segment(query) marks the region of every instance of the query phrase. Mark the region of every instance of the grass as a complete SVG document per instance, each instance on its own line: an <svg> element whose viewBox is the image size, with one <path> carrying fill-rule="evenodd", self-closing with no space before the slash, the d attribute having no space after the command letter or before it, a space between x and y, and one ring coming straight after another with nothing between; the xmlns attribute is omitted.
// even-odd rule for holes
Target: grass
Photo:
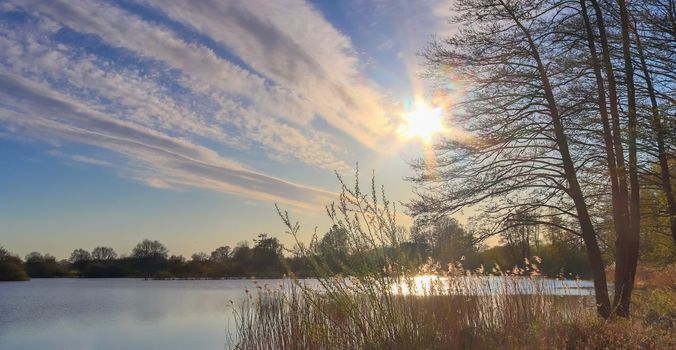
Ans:
<svg viewBox="0 0 676 350"><path fill-rule="evenodd" d="M397 288L383 290L378 294L363 294L356 291L364 287L353 284L346 288L346 294L329 295L322 291L292 284L280 289L262 290L250 297L237 314L239 327L237 336L240 341L235 348L248 349L406 349L471 348L501 347L506 342L518 346L555 341L559 335L547 333L561 323L565 323L581 317L587 317L576 304L586 300L580 297L547 295L540 293L529 295L499 294L461 294L449 289L437 289L415 294L398 294ZM347 288L355 293L348 295Z"/></svg>
<svg viewBox="0 0 676 350"><path fill-rule="evenodd" d="M251 293L236 313L238 327L233 348L240 349L671 349L676 348L676 340L673 335L674 328L676 295L673 289L656 289L638 292L633 319L605 321L596 317L592 298L573 295L550 295L551 290L539 289L538 277L528 281L518 280L519 289L526 283L532 283L535 291L531 294L513 294L505 288L486 293L459 293L459 288L475 288L484 283L480 279L458 278L453 288L430 288L420 293L403 293L397 288L380 289L376 294L358 292L369 286L356 285L354 280L345 279L345 293L329 294L313 286L302 285L290 280L285 285L274 288L263 288ZM517 283L516 277L505 276L506 284Z"/></svg>
<svg viewBox="0 0 676 350"><path fill-rule="evenodd" d="M676 312L676 289L671 285L637 291L635 317L628 320L602 320L596 316L593 297L578 295L579 287L559 289L564 281L554 283L541 277L538 268L539 261L524 261L523 266L506 271L463 270L461 262L443 267L430 260L419 269L411 269L397 254L398 241L395 211L383 194L377 198L374 183L370 195L361 193L358 182L349 189L341 179L342 190L340 202L327 208L335 226L347 233L352 260L343 266L345 276L335 275L316 251L316 236L308 246L298 240L299 224L291 222L287 213L280 211L280 216L296 241L298 251L306 257L319 277L311 281L291 278L278 287L260 286L254 291L249 291L243 304L234 306L237 330L231 336L231 348L241 349L561 349L676 349L673 331Z"/></svg>

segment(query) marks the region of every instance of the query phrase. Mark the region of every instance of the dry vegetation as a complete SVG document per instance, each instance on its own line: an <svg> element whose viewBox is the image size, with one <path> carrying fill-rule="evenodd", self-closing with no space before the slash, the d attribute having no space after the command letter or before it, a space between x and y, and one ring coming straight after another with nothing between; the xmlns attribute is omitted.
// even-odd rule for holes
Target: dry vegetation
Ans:
<svg viewBox="0 0 676 350"><path fill-rule="evenodd" d="M233 347L237 349L544 349L676 349L676 340L672 334L676 315L676 292L673 287L644 290L638 293L634 307L634 318L603 320L596 316L592 297L575 295L580 290L571 290L559 295L539 277L527 278L503 275L504 284L488 293L478 292L486 289L486 277L453 277L452 287L445 283L426 287L413 294L405 293L410 288L389 288L373 289L372 285L364 286L356 279L343 279L343 293L327 293L317 288L300 285L296 282L274 288L264 286L250 296L237 310L238 328ZM397 283L409 283L412 287L417 283L412 278Z"/></svg>
<svg viewBox="0 0 676 350"><path fill-rule="evenodd" d="M631 319L604 319L597 316L593 294L571 281L545 279L539 274L539 258L524 261L522 267L504 271L497 267L491 271L463 269L461 262L443 267L431 261L414 271L406 267L390 254L397 251L397 240L394 210L383 196L378 199L373 188L370 195L361 194L358 183L350 190L342 182L341 202L329 208L329 214L336 224L347 232L351 248L359 256L369 257L353 263L347 277L332 275L326 263L314 253L313 243L307 246L296 240L299 250L310 262L320 277L311 281L293 278L278 286L259 285L255 291L248 291L243 305L233 305L237 322L237 331L230 335L232 348L239 349L564 349L676 349L676 340L673 333L676 316L676 290L673 283L638 291ZM296 238L300 226L292 223L286 213L280 213L292 236ZM652 274L654 280L665 281L663 274Z"/></svg>

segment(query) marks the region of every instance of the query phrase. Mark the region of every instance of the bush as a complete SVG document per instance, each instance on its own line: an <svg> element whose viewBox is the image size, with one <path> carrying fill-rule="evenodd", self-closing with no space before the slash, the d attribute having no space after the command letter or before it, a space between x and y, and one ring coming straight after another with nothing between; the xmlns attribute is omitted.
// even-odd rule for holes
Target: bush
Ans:
<svg viewBox="0 0 676 350"><path fill-rule="evenodd" d="M0 260L0 281L25 281L31 279L26 272L20 259L16 257L10 256Z"/></svg>

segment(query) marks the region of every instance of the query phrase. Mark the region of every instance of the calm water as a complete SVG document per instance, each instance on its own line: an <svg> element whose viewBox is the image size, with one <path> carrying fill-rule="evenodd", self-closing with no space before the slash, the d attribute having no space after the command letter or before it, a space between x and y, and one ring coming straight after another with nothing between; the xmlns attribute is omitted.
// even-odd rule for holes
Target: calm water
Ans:
<svg viewBox="0 0 676 350"><path fill-rule="evenodd" d="M232 311L228 308L229 300L238 301L244 296L244 288L253 288L253 282L248 280L190 281L148 281L133 279L35 279L29 282L0 283L0 350L39 349L223 349L226 345L226 329L233 326ZM261 284L275 281L260 281Z"/></svg>
<svg viewBox="0 0 676 350"><path fill-rule="evenodd" d="M138 349L227 349L228 332L234 325L230 300L237 305L245 296L244 289L255 289L255 282L251 280L232 280L148 281L137 279L35 279L29 282L0 282L0 350L41 349L113 349L117 350ZM592 293L590 281L563 281L543 280L552 294L588 295ZM423 276L416 278L415 289L425 290L432 279ZM259 280L258 285L278 286L283 280ZM498 286L502 283L499 278L490 278L491 286ZM523 288L519 287L520 292L529 293L529 289L525 283Z"/></svg>

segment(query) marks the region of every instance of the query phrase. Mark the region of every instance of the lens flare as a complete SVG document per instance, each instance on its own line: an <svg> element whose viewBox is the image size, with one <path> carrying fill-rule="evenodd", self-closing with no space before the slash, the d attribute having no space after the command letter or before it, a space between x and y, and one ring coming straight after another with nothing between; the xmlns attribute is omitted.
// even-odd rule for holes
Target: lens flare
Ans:
<svg viewBox="0 0 676 350"><path fill-rule="evenodd" d="M403 120L398 130L401 137L407 139L417 138L426 144L430 144L434 136L444 131L443 118L443 108L439 107L432 107L421 101L416 101L411 111L403 115Z"/></svg>

